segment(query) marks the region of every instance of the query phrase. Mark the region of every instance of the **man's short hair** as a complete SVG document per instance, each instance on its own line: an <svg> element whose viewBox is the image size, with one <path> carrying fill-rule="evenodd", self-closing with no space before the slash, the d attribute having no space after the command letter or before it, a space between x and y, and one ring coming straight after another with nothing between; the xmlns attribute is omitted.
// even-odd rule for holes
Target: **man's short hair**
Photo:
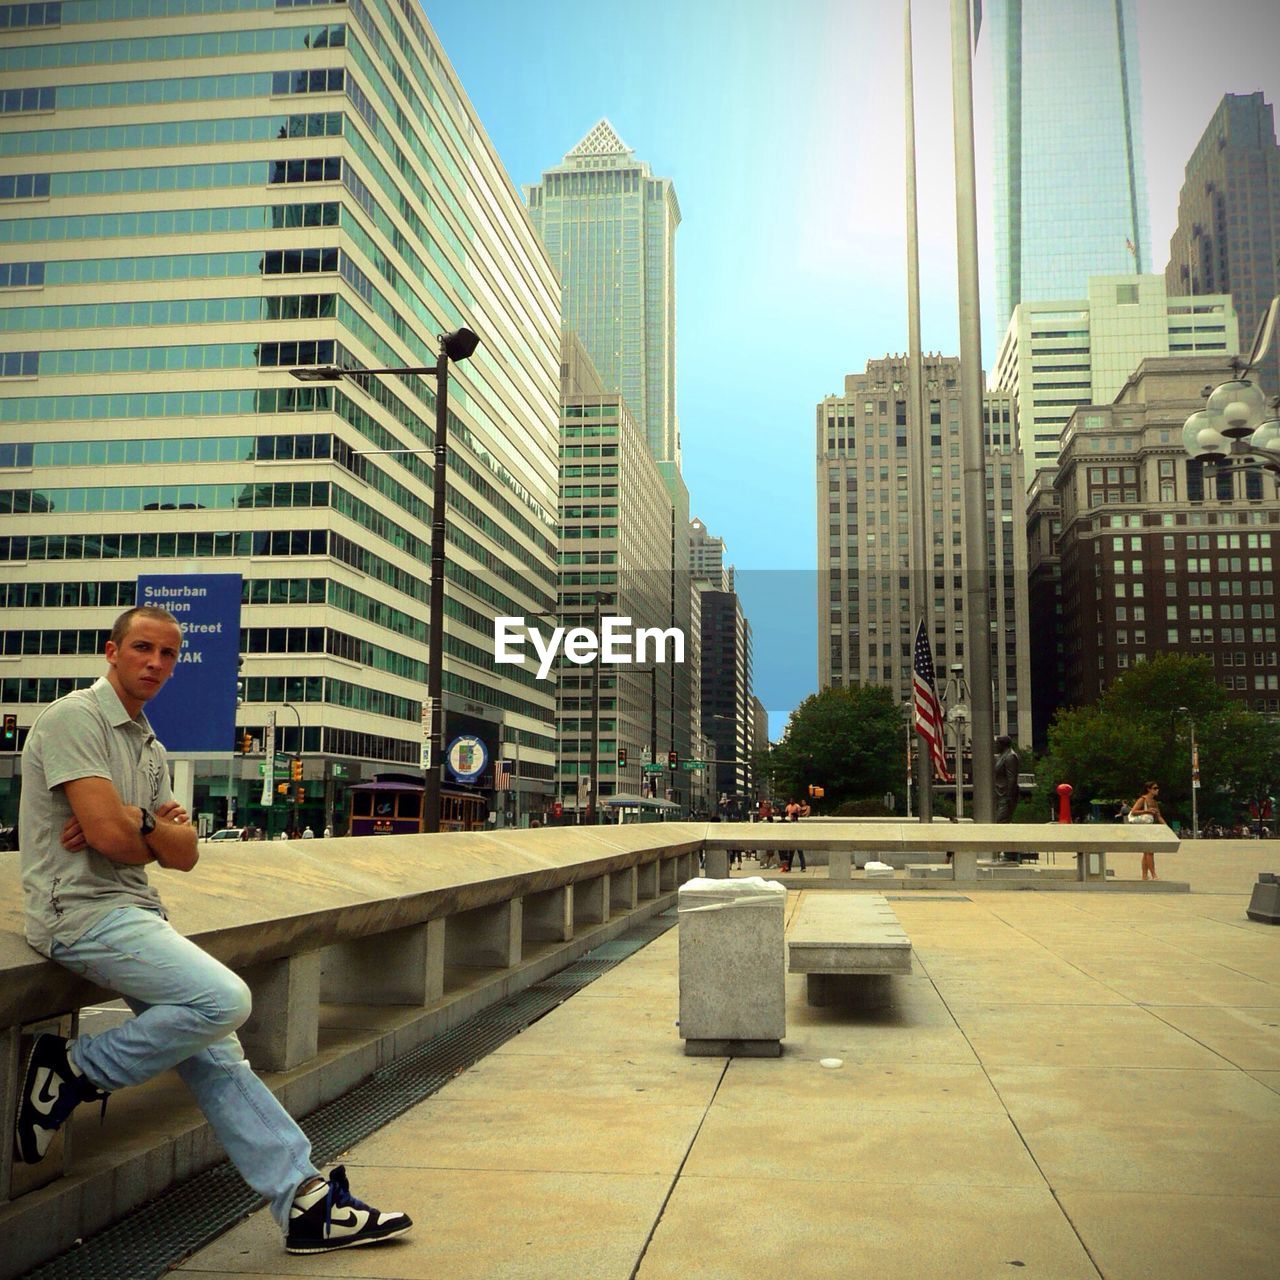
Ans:
<svg viewBox="0 0 1280 1280"><path fill-rule="evenodd" d="M119 647L130 630L134 618L140 616L157 621L166 622L178 626L177 620L167 609L153 605L143 605L131 608L120 614L114 622L109 637L110 642Z"/></svg>
<svg viewBox="0 0 1280 1280"><path fill-rule="evenodd" d="M995 742L996 748L1003 750L1012 747L1012 739L1007 735L1001 735L996 737Z"/></svg>

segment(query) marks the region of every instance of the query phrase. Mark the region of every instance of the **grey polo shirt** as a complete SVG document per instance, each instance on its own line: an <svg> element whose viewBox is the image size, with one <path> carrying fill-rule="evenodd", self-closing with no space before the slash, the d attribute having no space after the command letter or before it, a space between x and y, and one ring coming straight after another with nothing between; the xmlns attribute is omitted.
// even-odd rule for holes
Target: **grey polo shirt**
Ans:
<svg viewBox="0 0 1280 1280"><path fill-rule="evenodd" d="M173 799L165 753L143 713L131 719L108 680L102 677L90 687L72 692L51 704L33 723L23 751L19 832L27 941L46 956L55 940L67 946L81 937L103 914L123 906L139 906L162 910L158 892L150 885L145 867L117 863L89 847L73 853L63 848L59 837L72 812L63 788L65 783L90 776L110 779L123 803L153 810Z"/></svg>

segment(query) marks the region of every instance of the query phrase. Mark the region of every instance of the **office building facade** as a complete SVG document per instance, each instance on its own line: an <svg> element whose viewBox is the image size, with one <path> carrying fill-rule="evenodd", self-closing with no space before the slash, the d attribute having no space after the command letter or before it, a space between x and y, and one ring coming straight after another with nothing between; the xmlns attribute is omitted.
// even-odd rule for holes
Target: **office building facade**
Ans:
<svg viewBox="0 0 1280 1280"><path fill-rule="evenodd" d="M597 630L596 616L628 618L631 626L665 630L671 626L673 508L664 480L624 399L605 387L578 337L565 331L561 417L561 513L562 539L558 625ZM598 808L616 793L641 794L649 776L642 772L646 750L661 762L672 748L670 732L678 675L691 661L687 634L684 661L674 662L674 649L665 652L667 661L624 664L579 665L567 660L558 663L559 797L564 808L585 808L596 717ZM679 791L678 801L687 800L686 774L662 785Z"/></svg>
<svg viewBox="0 0 1280 1280"><path fill-rule="evenodd" d="M1244 95L1227 94L1223 99L1186 166L1184 185L1180 194L1177 227L1171 239L1165 277L1170 292L1194 295L1229 294L1239 321L1241 345L1247 349L1272 298L1280 293L1280 150L1276 138L1273 109L1260 92ZM1280 344L1276 342L1254 375L1268 396L1280 395Z"/></svg>
<svg viewBox="0 0 1280 1280"><path fill-rule="evenodd" d="M520 754L520 786L546 793L554 775L554 691L493 662L493 616L555 608L557 577L559 286L553 267L438 42L417 8L379 0L324 8L261 0L154 0L138 5L74 1L10 7L0 63L6 87L0 125L0 344L1 555L6 563L0 622L7 637L0 700L26 728L49 700L100 675L106 628L134 599L138 573L242 574L242 697L234 734L263 748L267 712L278 712L277 749L303 753L307 821L344 828L344 785L388 770L420 777L429 626L444 627L444 732L479 736L492 758ZM463 325L480 335L479 350L451 368L446 617L427 616L436 386L415 375L304 385L291 368L433 366L437 336ZM194 806L220 822L231 788L240 821L278 827L280 816L256 810L261 758L195 760Z"/></svg>
<svg viewBox="0 0 1280 1280"><path fill-rule="evenodd" d="M993 386L1016 396L1020 438L1029 480L1041 469L1057 467L1061 434L1076 407L1111 401L1144 358L1172 355L1229 355L1237 352L1238 330L1231 299L1228 295L1169 296L1164 277L1148 274L1091 277L1084 295L1070 300L1022 302L1015 308L997 355Z"/></svg>
<svg viewBox="0 0 1280 1280"><path fill-rule="evenodd" d="M695 579L703 580L716 589L733 590L732 567L726 566L724 540L711 534L701 520L694 518L689 524L690 554L689 568Z"/></svg>
<svg viewBox="0 0 1280 1280"><path fill-rule="evenodd" d="M924 358L924 397L928 410L928 500L924 512L917 508L907 456L907 359L901 355L868 362L866 373L846 375L844 395L825 399L817 406L818 664L820 687L866 684L888 687L900 703L910 695L914 632L912 599L928 599L934 655L940 677L955 667L963 672L966 631L964 534L960 442L960 362L931 353ZM1023 462L1017 446L1015 401L1008 394L990 393L984 397L989 547L989 564L975 568L989 585L996 726L1022 743L1030 742L1029 656ZM929 561L922 574L913 566L912 528L924 521Z"/></svg>
<svg viewBox="0 0 1280 1280"><path fill-rule="evenodd" d="M995 140L996 341L1019 302L1079 298L1090 275L1150 271L1149 219L1142 137L1138 57L1133 0L1069 0L1055 4L1026 3L1022 0L988 0L981 33L991 46Z"/></svg>
<svg viewBox="0 0 1280 1280"><path fill-rule="evenodd" d="M754 740L754 715L752 703L752 631L736 592L708 588L700 593L702 629L702 728L709 745L714 747L715 771L714 802L721 815L745 816L747 806L753 798L751 756Z"/></svg>
<svg viewBox="0 0 1280 1280"><path fill-rule="evenodd" d="M1275 477L1258 469L1220 469L1184 454L1182 424L1202 404L1201 389L1229 378L1230 364L1221 358L1185 357L1144 360L1113 403L1077 409L1068 427L1054 483L1059 496L1062 597L1063 686L1066 701L1076 706L1093 702L1120 675L1163 651L1209 657L1223 687L1245 706L1264 713L1280 712L1280 672L1276 614L1280 559L1280 494Z"/></svg>
<svg viewBox="0 0 1280 1280"><path fill-rule="evenodd" d="M675 282L675 235L680 222L679 205L672 180L654 176L648 163L639 161L604 118L538 183L524 188L530 217L562 282L564 321L582 341L607 389L621 395L644 432L653 457L679 464L680 450L676 411Z"/></svg>

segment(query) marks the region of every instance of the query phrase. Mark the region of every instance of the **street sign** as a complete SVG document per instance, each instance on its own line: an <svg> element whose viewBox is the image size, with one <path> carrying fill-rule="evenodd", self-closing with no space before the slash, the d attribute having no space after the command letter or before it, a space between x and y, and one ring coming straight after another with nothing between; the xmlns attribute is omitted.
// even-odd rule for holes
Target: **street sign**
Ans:
<svg viewBox="0 0 1280 1280"><path fill-rule="evenodd" d="M273 776L278 779L289 779L291 775L291 765L288 757L277 756L273 766ZM263 762L258 765L259 777L266 777L266 764Z"/></svg>
<svg viewBox="0 0 1280 1280"><path fill-rule="evenodd" d="M663 774L666 770L666 766L662 764L654 764L650 763L642 766L643 772L647 774Z"/></svg>
<svg viewBox="0 0 1280 1280"><path fill-rule="evenodd" d="M345 763L337 761L330 761L331 776L335 779L344 779L348 777L348 767Z"/></svg>
<svg viewBox="0 0 1280 1280"><path fill-rule="evenodd" d="M684 770L692 772L696 771L701 772L706 766L706 762L702 760L686 760L681 763Z"/></svg>
<svg viewBox="0 0 1280 1280"><path fill-rule="evenodd" d="M264 732L264 752L267 758L275 760L276 718L277 714L274 709L267 712L267 721ZM270 807L273 802L275 791L271 778L267 778L265 768L262 775L264 779L260 803L264 807Z"/></svg>

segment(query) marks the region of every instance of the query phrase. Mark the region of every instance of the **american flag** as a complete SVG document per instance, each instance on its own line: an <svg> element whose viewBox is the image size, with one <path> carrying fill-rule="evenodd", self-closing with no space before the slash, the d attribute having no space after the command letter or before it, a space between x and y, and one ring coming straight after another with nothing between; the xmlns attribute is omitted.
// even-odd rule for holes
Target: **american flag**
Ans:
<svg viewBox="0 0 1280 1280"><path fill-rule="evenodd" d="M942 712L936 690L935 671L929 639L922 620L915 637L913 671L914 721L917 734L927 742L936 775L944 781L952 781L947 769L944 749Z"/></svg>
<svg viewBox="0 0 1280 1280"><path fill-rule="evenodd" d="M512 778L512 761L505 759L499 759L495 764L494 786L496 791L504 791L510 789Z"/></svg>

